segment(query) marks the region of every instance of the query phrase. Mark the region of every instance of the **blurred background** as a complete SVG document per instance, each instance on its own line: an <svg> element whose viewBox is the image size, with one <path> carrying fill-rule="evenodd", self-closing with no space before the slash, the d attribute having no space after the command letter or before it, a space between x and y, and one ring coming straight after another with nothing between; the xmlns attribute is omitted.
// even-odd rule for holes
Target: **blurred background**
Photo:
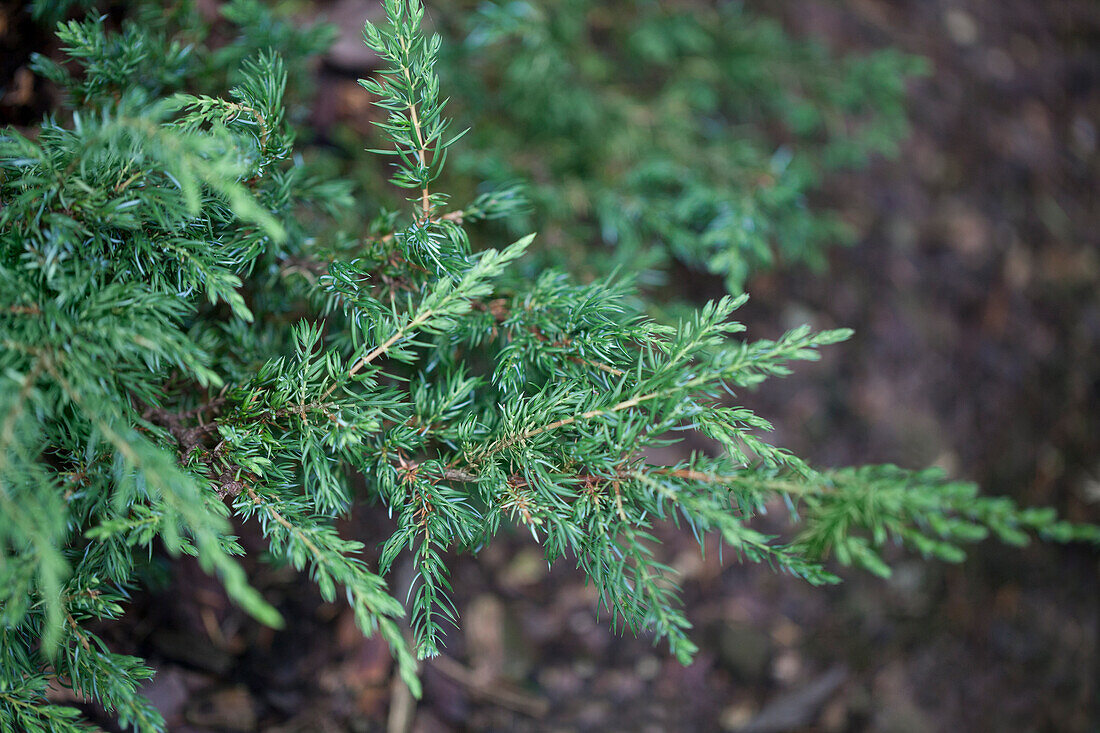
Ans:
<svg viewBox="0 0 1100 733"><path fill-rule="evenodd" d="M775 441L821 467L888 461L912 468L934 465L1027 505L1053 505L1074 521L1100 520L1100 204L1100 6L1092 0L777 0L728 4L683 0L675 3L428 3L428 18L445 37L444 96L452 96L458 127L473 126L456 178L527 181L535 207L525 218L493 227L541 227L552 248L540 256L585 276L628 261L648 267L639 284L676 309L743 287L752 297L740 314L752 337L773 337L795 324L853 327L857 335L820 361L739 398L776 425ZM965 565L947 566L899 556L888 582L849 572L843 585L822 590L710 551L702 558L688 532L666 529L662 554L682 574L684 596L701 652L694 666L683 668L645 638L617 637L594 615L595 593L566 562L547 572L538 547L518 533L473 556L453 558L454 590L463 625L448 637L447 656L424 664L425 697L414 703L394 684L385 643L360 637L346 608L321 603L312 585L285 569L256 564L251 577L289 616L284 633L255 626L226 601L217 584L186 563L173 563L158 590L137 599L125 623L102 632L120 650L144 654L160 671L147 690L176 731L883 731L1087 731L1100 722L1097 644L1100 623L1096 552L1080 547L975 547ZM292 80L304 100L297 116L304 140L359 182L368 201L384 201L384 177L361 149L370 146L370 97L354 82L376 66L358 39L363 19L380 15L370 0L281 4L278 11L295 23L335 22L335 31ZM49 86L27 70L30 51L56 52L49 31L16 2L0 5L0 123L30 125L57 102ZM360 539L386 536L386 512L366 506L345 529ZM714 223L733 213L742 232L751 216L774 224L758 238L738 239ZM731 213L692 189L745 191ZM190 9L215 24L223 4L204 0ZM119 23L131 11L124 1L98 8ZM655 150L664 162L642 170L626 164ZM706 123L681 130L673 122L686 108ZM661 216L615 218L635 205ZM704 162L690 157L703 151L730 157ZM720 55L728 66L690 65ZM554 56L581 37L583 50ZM713 18L721 32L699 35Z"/></svg>

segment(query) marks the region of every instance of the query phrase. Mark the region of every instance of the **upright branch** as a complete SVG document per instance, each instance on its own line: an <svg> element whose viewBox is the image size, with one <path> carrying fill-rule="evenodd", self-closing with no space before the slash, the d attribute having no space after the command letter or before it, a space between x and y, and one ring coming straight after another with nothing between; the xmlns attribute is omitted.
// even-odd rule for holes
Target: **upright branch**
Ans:
<svg viewBox="0 0 1100 733"><path fill-rule="evenodd" d="M418 145L417 155L419 163L421 169L428 169L427 154L423 131L420 123L416 104L410 102L408 108L410 119L410 124L415 134ZM429 188L426 181L421 187L421 203L423 218L426 223L431 219L431 207ZM408 65L404 65L401 69L408 88L413 88L413 81ZM404 57L408 57L410 50L407 39L403 35L399 40Z"/></svg>
<svg viewBox="0 0 1100 733"><path fill-rule="evenodd" d="M435 218L432 214L445 197L431 192L431 183L438 178L445 163L448 149L461 135L445 139L449 121L441 114L446 102L439 99L439 83L435 68L441 41L438 36L425 37L420 26L425 9L419 1L387 0L386 7L389 23L384 27L366 23L363 40L390 66L376 77L360 80L360 84L374 95L374 104L388 112L388 119L377 123L391 143L392 149L374 151L395 157L395 172L391 180L396 186L419 190L414 218L409 226L395 237L398 243L416 262L433 265L439 272L454 272L467 248L465 236L455 222L461 222L461 216L444 215Z"/></svg>

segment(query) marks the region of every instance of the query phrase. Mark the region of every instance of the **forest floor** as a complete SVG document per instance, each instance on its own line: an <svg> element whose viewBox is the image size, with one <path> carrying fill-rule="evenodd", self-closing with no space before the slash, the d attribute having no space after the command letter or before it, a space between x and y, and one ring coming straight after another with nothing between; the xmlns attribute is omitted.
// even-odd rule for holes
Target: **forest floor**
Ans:
<svg viewBox="0 0 1100 733"><path fill-rule="evenodd" d="M1096 554L1079 548L981 546L958 568L899 558L891 581L852 576L835 589L813 589L763 568L720 561L716 546L702 558L689 534L667 531L662 553L683 575L687 613L702 651L696 664L683 668L646 638L617 637L594 614L594 590L564 561L547 573L538 547L522 535L505 538L476 557L454 557L454 588L464 627L448 638L446 658L424 664L425 697L414 704L393 681L385 644L359 635L345 607L321 603L310 583L285 570L256 566L255 583L292 619L283 632L256 627L227 604L216 583L192 566L181 563L163 593L142 598L115 640L148 657L160 672L147 690L176 731L691 731L1085 731L1097 726L1099 590ZM1100 6L1090 0L842 0L755 2L800 35L812 35L842 51L891 45L930 58L934 72L911 88L913 133L899 158L832 182L827 197L863 233L857 246L834 252L827 274L796 270L759 277L747 287L753 300L742 314L752 336L768 337L795 323L856 328L856 338L831 350L825 360L745 397L750 406L776 423L778 443L822 466L888 461L912 467L933 464L1026 504L1053 504L1076 520L1100 518L1100 215ZM385 515L367 510L351 521L354 536L383 536Z"/></svg>

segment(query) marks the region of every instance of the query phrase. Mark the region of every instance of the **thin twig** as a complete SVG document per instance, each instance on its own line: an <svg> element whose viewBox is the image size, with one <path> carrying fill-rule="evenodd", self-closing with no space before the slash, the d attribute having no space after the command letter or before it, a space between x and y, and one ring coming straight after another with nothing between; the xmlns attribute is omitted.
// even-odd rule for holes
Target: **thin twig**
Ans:
<svg viewBox="0 0 1100 733"><path fill-rule="evenodd" d="M269 504L256 493L252 487L245 487L245 490L253 503L264 508L271 518L286 529L289 533L298 535L300 540L313 555L318 563L323 561L323 554L319 548L301 531L291 523Z"/></svg>
<svg viewBox="0 0 1100 733"><path fill-rule="evenodd" d="M472 696L531 717L540 718L546 715L549 710L549 701L544 698L524 692L505 682L498 680L486 681L458 662L444 655L431 658L431 666L445 676L465 688Z"/></svg>
<svg viewBox="0 0 1100 733"><path fill-rule="evenodd" d="M419 146L418 155L421 168L427 170L427 157L426 146L415 104L410 102L408 106L410 113L410 121L416 136ZM424 220L429 221L431 217L430 193L426 184L421 191L421 204ZM401 66L410 90L414 88L408 65L403 63ZM403 53L408 54L410 50L405 41L404 37L399 37Z"/></svg>
<svg viewBox="0 0 1100 733"><path fill-rule="evenodd" d="M41 311L37 305L33 304L29 306L11 305L6 310L10 313L18 315L40 315Z"/></svg>
<svg viewBox="0 0 1100 733"><path fill-rule="evenodd" d="M400 675L394 675L391 686L390 706L387 719L387 733L408 733L412 728L416 707L416 701L408 687L403 680Z"/></svg>
<svg viewBox="0 0 1100 733"><path fill-rule="evenodd" d="M408 323L394 331L388 339L355 362L349 369L347 377L351 378L365 366L384 354L399 340L405 335L429 319L434 313L431 309L427 309ZM339 383L333 381L321 396L322 402L335 390Z"/></svg>

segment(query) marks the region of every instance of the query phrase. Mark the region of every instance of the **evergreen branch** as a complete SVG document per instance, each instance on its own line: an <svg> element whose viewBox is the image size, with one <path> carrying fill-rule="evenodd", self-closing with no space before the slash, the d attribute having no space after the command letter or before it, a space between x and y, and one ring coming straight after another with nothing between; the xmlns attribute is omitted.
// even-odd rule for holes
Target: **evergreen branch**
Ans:
<svg viewBox="0 0 1100 733"><path fill-rule="evenodd" d="M361 369L388 351L390 347L428 321L436 313L430 308L423 308L413 319L397 328L384 342L380 344L367 354L357 360L348 370L348 378L352 377ZM326 399L338 385L334 383L327 388L321 397Z"/></svg>
<svg viewBox="0 0 1100 733"><path fill-rule="evenodd" d="M696 652L673 573L660 559L656 526L685 524L704 548L715 537L740 560L763 563L816 584L836 582L827 562L889 573L882 549L893 543L952 562L980 538L1100 543L1100 532L931 473L879 467L817 471L765 439L770 423L738 404L734 390L780 376L849 332L795 329L775 340L745 340L732 316L744 297L722 297L672 326L649 293L673 260L724 276L732 293L762 263L816 257L829 224L803 204L830 159L883 149L885 129L873 124L875 99L900 95L904 60L834 68L827 57L734 10L635 8L595 45L586 3L557 4L520 16L488 5L474 13L475 31L441 57L441 40L422 29L424 6L416 0L385 0L386 21L363 30L382 67L365 80L402 206L363 216L337 164L324 149L295 149L307 103L300 94L310 61L334 35L302 26L253 0L227 2L216 30L134 0L152 25L92 18L59 26L59 46L72 65L37 56L32 66L64 92L65 106L28 133L0 133L0 659L0 731L87 731L79 710L49 703L50 686L62 685L141 733L164 730L164 722L138 691L152 672L138 659L113 653L91 629L120 616L145 556L159 539L172 554L193 554L243 608L270 624L279 616L246 581L228 516L258 521L271 555L310 575L325 601L344 594L360 630L386 640L407 686L419 695L416 658L438 654L459 614L452 598L449 553L478 550L510 524L528 529L550 563L569 556L598 590L597 610L617 628L653 632L684 663ZM360 502L378 498L396 519L374 572L335 527ZM478 128L474 158L454 172L440 74ZM691 432L715 440L715 453L664 466L645 461ZM550 221L551 246L518 264L532 237L493 250L501 231L531 231L531 220ZM780 536L766 536L752 524L777 499L791 520ZM386 577L406 553L414 576L403 603L388 592ZM786 130L798 151L792 158L756 127ZM616 77L621 38L630 37L630 83ZM660 80L652 102L636 96L641 78ZM479 191L455 207L446 191L474 191ZM465 227L489 219L501 225L478 227L475 247ZM714 120L742 121L732 138ZM496 182L444 177L480 173ZM474 49L482 61L456 67ZM862 83L894 91L865 95ZM698 79L672 61L703 69Z"/></svg>
<svg viewBox="0 0 1100 733"><path fill-rule="evenodd" d="M23 378L16 394L16 398L9 407L0 428L0 474L3 471L15 433L16 425L36 381L46 365L42 354L38 354Z"/></svg>
<svg viewBox="0 0 1100 733"><path fill-rule="evenodd" d="M408 105L412 127L419 145L417 153L421 168L425 169L429 168L426 158L426 145L417 112L416 105L410 101ZM431 209L429 189L425 184L421 190L421 202L423 218L427 221L431 219ZM403 65L401 69L409 89L413 88L413 82L408 65ZM410 51L408 39L404 36L399 36L398 40L405 55L408 55Z"/></svg>
<svg viewBox="0 0 1100 733"><path fill-rule="evenodd" d="M247 502L237 506L247 517L257 508L263 514L262 527L272 543L272 549L287 558L296 569L301 569L308 564L324 598L329 601L333 600L337 583L345 587L348 602L355 614L356 623L365 634L370 635L377 631L389 645L397 660L402 677L417 696L420 690L416 674L416 664L394 619L403 616L401 605L386 593L384 580L370 571L359 561L348 557L348 553L358 553L362 544L340 539L333 530L300 513L291 521L278 510L274 499L263 497L249 486L242 498L247 497ZM292 507L288 501L278 502L283 507Z"/></svg>
<svg viewBox="0 0 1100 733"><path fill-rule="evenodd" d="M470 310L474 299L484 296L489 290L488 280L499 275L507 264L521 256L536 235L532 234L518 240L502 251L490 250L483 252L457 282L443 277L423 299L413 314L397 324L387 338L361 357L355 360L347 370L346 379L352 378L363 368L384 354L410 334L420 330L438 330L452 323L455 318ZM322 392L321 399L326 400L341 383L333 382Z"/></svg>
<svg viewBox="0 0 1100 733"><path fill-rule="evenodd" d="M146 483L160 490L159 498L173 514L180 517L196 544L200 563L206 570L218 572L229 595L258 620L273 626L282 625L281 616L249 585L241 567L227 555L221 545L220 536L226 527L224 520L208 512L192 477L184 473L160 451L148 444L132 431L126 436L115 429L110 420L91 410L88 401L60 371L50 355L44 355L43 365L72 402L81 408L86 417L133 469L139 471ZM181 547L178 538L165 531L165 541L170 550L178 551Z"/></svg>

